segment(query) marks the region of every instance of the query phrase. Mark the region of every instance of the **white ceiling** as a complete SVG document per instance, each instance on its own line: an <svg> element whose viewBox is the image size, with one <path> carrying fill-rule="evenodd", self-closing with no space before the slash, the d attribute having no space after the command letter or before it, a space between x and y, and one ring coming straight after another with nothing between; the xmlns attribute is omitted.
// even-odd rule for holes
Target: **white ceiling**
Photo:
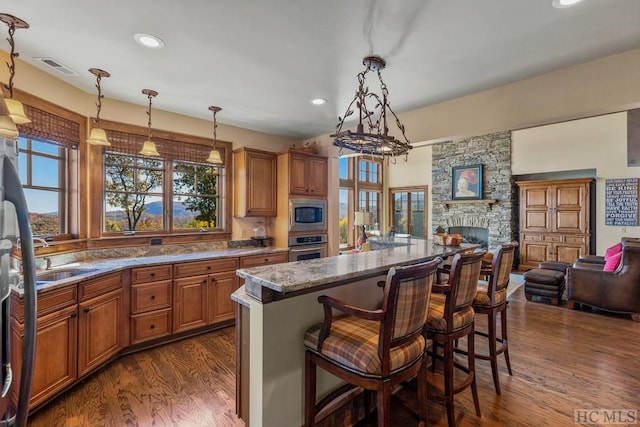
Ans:
<svg viewBox="0 0 640 427"><path fill-rule="evenodd" d="M0 12L12 14L27 21L31 28L15 30L16 49L22 59L87 92L95 93L95 77L86 70L94 66L111 72L111 77L101 82L105 97L146 105L148 100L140 91L146 87L160 92L152 103L156 108L210 120L209 104L223 107L218 116L218 122L280 135L306 138L332 132L355 92L363 56L376 53L388 62L382 74L390 93L391 104L398 113L527 78L586 61L640 47L640 0L585 0L572 8L554 9L551 0L115 0L104 1L70 0L4 0ZM148 50L134 43L133 34L141 32L155 34L167 43L163 50ZM40 63L36 57L50 57L79 74L68 77ZM322 107L310 105L310 98L320 96L329 101ZM20 71L18 67L14 85L20 89ZM2 41L0 49L9 50L8 42ZM3 39L8 34L5 26L0 31Z"/></svg>

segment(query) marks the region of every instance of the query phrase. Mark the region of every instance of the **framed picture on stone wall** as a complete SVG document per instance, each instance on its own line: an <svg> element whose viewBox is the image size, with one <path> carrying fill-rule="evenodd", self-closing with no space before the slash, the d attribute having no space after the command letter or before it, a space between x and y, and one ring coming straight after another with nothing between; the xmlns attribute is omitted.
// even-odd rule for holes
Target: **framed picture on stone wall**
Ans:
<svg viewBox="0 0 640 427"><path fill-rule="evenodd" d="M482 164L477 164L473 165L457 166L452 167L452 200L478 200L482 199Z"/></svg>

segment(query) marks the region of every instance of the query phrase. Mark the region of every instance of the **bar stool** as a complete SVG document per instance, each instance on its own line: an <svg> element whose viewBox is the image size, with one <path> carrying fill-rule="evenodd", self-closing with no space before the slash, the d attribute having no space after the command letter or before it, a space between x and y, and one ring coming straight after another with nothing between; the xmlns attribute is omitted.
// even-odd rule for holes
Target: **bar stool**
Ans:
<svg viewBox="0 0 640 427"><path fill-rule="evenodd" d="M454 395L471 386L472 393L477 416L481 416L476 384L474 356L474 314L473 303L476 293L480 275L482 258L486 252L478 252L470 254L456 254L449 269L438 269L438 273L446 273L449 277L447 283L438 283L433 285L433 292L429 306L426 330L426 338L433 340L433 350L426 352L425 357L432 356L432 371L435 372L436 359L443 359L444 393L428 397L445 403L449 426L455 426ZM466 336L468 341L467 362L466 367L454 362L454 343L459 339ZM465 379L454 385L454 368L461 370L467 374ZM443 347L442 357L436 353L439 344Z"/></svg>
<svg viewBox="0 0 640 427"><path fill-rule="evenodd" d="M475 353L475 359L490 360L494 385L497 395L501 394L496 357L500 354L504 354L509 375L512 375L509 357L507 335L507 287L509 282L517 241L502 246L495 252L490 268L482 268L481 275L489 277L487 281L479 281L478 288L473 305L476 314L487 314L487 332L476 330L474 334L488 338L489 355ZM501 336L497 338L497 316L499 312L501 317Z"/></svg>
<svg viewBox="0 0 640 427"><path fill-rule="evenodd" d="M328 296L319 296L318 301L324 305L324 322L314 325L305 333L305 427L315 426L317 415L331 400L325 399L316 404L316 365L354 386L377 392L378 427L389 426L391 391L395 385L407 381L420 373L421 378L427 377L424 359L426 344L424 327L427 320L431 291L441 257L430 262L391 268L387 274L382 305L379 310L365 310ZM422 426L426 425L426 382L418 381L418 415ZM343 312L346 316L333 317L333 309ZM367 400L365 398L365 417L369 415Z"/></svg>

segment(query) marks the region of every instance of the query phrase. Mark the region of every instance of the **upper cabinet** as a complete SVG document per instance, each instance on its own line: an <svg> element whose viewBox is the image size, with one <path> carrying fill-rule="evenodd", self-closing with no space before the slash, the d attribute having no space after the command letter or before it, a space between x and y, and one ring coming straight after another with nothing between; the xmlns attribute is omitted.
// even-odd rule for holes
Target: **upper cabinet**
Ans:
<svg viewBox="0 0 640 427"><path fill-rule="evenodd" d="M241 148L233 151L234 163L234 216L245 217L259 216L264 217L276 217L276 161L277 157L275 153L247 148Z"/></svg>
<svg viewBox="0 0 640 427"><path fill-rule="evenodd" d="M288 191L290 195L315 196L326 197L328 186L328 167L327 158L319 155L294 152L280 153L279 167L282 166L287 170L279 173L289 182Z"/></svg>

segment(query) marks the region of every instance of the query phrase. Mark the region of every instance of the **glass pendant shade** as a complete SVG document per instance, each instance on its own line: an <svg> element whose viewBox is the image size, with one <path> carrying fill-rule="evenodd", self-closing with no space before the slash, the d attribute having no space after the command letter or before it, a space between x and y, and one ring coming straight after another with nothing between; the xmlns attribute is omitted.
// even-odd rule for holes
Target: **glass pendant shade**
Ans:
<svg viewBox="0 0 640 427"><path fill-rule="evenodd" d="M11 118L7 115L2 115L0 118L0 137L3 137L7 139L13 139L19 136L19 132L15 124Z"/></svg>
<svg viewBox="0 0 640 427"><path fill-rule="evenodd" d="M156 146L154 142L150 140L146 140L148 141L145 141L141 150L139 153L140 154L147 156L159 156L159 154L156 148Z"/></svg>
<svg viewBox="0 0 640 427"><path fill-rule="evenodd" d="M219 151L215 149L214 149L210 152L209 156L206 161L210 163L217 164L222 164L223 162Z"/></svg>
<svg viewBox="0 0 640 427"><path fill-rule="evenodd" d="M93 128L86 142L92 145L103 146L109 146L111 145L107 138L106 132L102 129L98 128Z"/></svg>
<svg viewBox="0 0 640 427"><path fill-rule="evenodd" d="M32 121L27 117L25 113L23 104L21 102L14 99L6 98L5 100L9 114L11 118L15 124L26 124Z"/></svg>

